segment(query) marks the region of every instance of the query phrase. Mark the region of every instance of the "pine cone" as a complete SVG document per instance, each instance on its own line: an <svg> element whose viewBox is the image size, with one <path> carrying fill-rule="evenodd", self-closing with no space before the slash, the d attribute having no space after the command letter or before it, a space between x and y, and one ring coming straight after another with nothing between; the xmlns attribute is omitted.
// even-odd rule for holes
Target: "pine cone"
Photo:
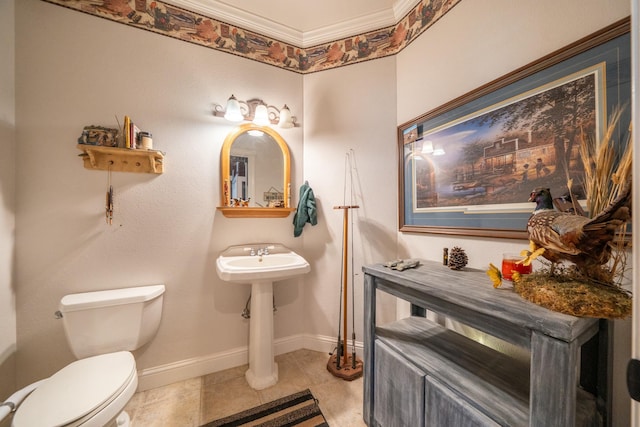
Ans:
<svg viewBox="0 0 640 427"><path fill-rule="evenodd" d="M450 269L456 270L460 270L466 266L468 262L468 258L465 252L462 248L456 246L451 249L449 253L448 261L448 265Z"/></svg>

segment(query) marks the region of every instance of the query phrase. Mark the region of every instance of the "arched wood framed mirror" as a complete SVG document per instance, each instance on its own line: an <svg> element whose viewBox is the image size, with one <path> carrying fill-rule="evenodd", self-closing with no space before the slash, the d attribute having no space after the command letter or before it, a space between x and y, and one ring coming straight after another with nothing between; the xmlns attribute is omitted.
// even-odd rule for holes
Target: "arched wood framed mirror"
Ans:
<svg viewBox="0 0 640 427"><path fill-rule="evenodd" d="M247 217L266 218L286 217L294 210L290 206L290 154L287 144L279 134L269 127L250 124L242 124L228 134L223 144L221 155L221 204L218 208L226 217L247 218Z"/></svg>

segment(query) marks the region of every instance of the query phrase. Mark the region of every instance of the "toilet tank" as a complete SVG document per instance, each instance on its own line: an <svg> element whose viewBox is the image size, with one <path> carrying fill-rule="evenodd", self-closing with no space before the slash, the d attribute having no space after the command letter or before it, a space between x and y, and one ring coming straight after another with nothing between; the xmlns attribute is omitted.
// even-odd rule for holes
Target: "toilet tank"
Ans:
<svg viewBox="0 0 640 427"><path fill-rule="evenodd" d="M165 285L155 285L71 294L63 297L60 302L59 310L62 316L65 333L73 354L79 359L95 355L125 350L130 351L135 350L150 341L157 331L160 323Z"/></svg>

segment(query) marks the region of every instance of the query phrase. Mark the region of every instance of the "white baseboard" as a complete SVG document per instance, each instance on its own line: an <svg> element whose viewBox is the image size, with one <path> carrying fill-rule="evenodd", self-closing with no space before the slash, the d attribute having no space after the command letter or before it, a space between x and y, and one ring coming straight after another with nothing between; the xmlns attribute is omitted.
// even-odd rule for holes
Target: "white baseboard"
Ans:
<svg viewBox="0 0 640 427"><path fill-rule="evenodd" d="M205 375L227 369L248 364L248 347L241 347L223 352L187 359L138 371L138 392L163 386L188 379ZM328 353L334 349L338 340L334 337L315 335L301 334L274 340L275 354L279 355L301 349L306 349ZM361 356L363 346L362 342L356 342L356 353Z"/></svg>

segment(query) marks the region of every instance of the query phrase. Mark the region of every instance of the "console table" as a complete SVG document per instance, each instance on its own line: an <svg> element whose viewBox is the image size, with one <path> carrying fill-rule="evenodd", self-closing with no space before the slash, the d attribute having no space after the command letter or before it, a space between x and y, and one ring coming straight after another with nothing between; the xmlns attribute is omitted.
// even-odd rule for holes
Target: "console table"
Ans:
<svg viewBox="0 0 640 427"><path fill-rule="evenodd" d="M422 261L418 268L401 271L392 270L380 264L364 267L364 418L369 427L418 426L434 427L451 426L514 426L558 427L606 425L608 399L607 364L607 320L580 318L551 311L524 300L509 287L494 289L485 271L469 269L455 271L436 262ZM423 316L424 310L435 312L530 351L530 361L518 360L435 323ZM376 291L390 294L412 303L412 316L389 324L376 325Z"/></svg>

